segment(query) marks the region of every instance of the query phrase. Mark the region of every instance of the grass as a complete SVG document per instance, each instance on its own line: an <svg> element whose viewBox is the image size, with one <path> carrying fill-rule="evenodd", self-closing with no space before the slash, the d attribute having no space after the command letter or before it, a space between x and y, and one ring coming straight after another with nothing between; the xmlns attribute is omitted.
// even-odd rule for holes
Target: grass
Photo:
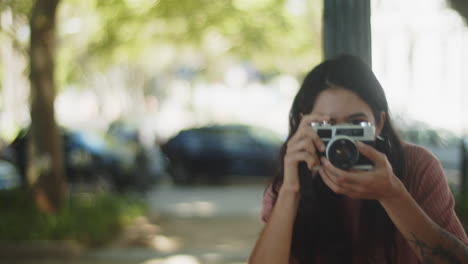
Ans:
<svg viewBox="0 0 468 264"><path fill-rule="evenodd" d="M27 192L20 190L0 191L0 240L13 241L54 240L74 240L85 246L94 247L103 245L109 242L127 225L135 218L145 214L145 206L141 199L127 195L119 195L110 193L86 194L73 195L66 201L62 209L56 214L48 214L38 211L32 202L31 195Z"/></svg>

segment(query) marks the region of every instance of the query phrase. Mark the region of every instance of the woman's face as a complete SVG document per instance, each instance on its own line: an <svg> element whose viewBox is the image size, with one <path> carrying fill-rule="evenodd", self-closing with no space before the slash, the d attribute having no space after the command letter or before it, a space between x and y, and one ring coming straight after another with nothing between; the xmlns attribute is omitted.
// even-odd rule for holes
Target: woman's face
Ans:
<svg viewBox="0 0 468 264"><path fill-rule="evenodd" d="M376 127L376 135L380 134L385 118L385 114L383 111L380 117L381 122L376 125L376 120L369 105L363 101L360 97L348 89L340 88L329 88L320 93L316 100L316 101L311 113L329 117L328 122L331 124L341 124L345 123L354 124L358 124L361 122L369 122ZM315 120L318 121L325 121L323 120Z"/></svg>

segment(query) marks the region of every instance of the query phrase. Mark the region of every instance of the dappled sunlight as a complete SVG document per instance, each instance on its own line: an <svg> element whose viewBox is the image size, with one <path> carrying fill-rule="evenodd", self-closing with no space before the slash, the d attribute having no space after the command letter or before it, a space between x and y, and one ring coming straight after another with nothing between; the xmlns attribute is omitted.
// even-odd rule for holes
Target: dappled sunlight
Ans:
<svg viewBox="0 0 468 264"><path fill-rule="evenodd" d="M160 238L156 239L159 235L160 227L151 223L146 217L140 216L135 219L132 223L128 225L114 242L113 246L119 247L134 246L141 246L159 249L159 248L166 249L170 249L174 248L174 244L169 246L168 242Z"/></svg>
<svg viewBox="0 0 468 264"><path fill-rule="evenodd" d="M175 209L177 214L182 217L191 217L195 216L202 217L208 217L212 216L216 213L217 209L217 205L212 202L208 201L195 201L191 202L182 202L175 204Z"/></svg>
<svg viewBox="0 0 468 264"><path fill-rule="evenodd" d="M223 256L218 253L205 253L198 257L191 255L175 255L164 258L156 258L150 259L138 264L203 264L215 264L219 263L234 264L246 264L246 261L229 261L223 260Z"/></svg>
<svg viewBox="0 0 468 264"><path fill-rule="evenodd" d="M155 249L161 252L165 253L169 253L174 252L180 249L181 247L181 243L179 239L172 237L168 237L161 235L157 235L152 239L151 244L151 246Z"/></svg>
<svg viewBox="0 0 468 264"><path fill-rule="evenodd" d="M223 256L219 253L209 252L211 253L206 253L201 256L202 259L204 263L221 263L223 258Z"/></svg>
<svg viewBox="0 0 468 264"><path fill-rule="evenodd" d="M143 264L202 264L194 256L188 255L177 255L162 259L153 259L140 263Z"/></svg>

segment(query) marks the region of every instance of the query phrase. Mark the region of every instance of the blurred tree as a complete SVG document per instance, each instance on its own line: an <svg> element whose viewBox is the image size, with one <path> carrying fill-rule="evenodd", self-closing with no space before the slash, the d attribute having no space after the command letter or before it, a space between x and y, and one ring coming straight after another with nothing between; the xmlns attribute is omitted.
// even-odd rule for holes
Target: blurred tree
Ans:
<svg viewBox="0 0 468 264"><path fill-rule="evenodd" d="M28 15L31 9L33 4L33 0L24 0L20 1L14 0L2 0L0 3L0 12L2 12L7 9L11 10L16 14Z"/></svg>
<svg viewBox="0 0 468 264"><path fill-rule="evenodd" d="M468 2L465 0L448 0L449 3L451 7L457 11L463 18L464 19L466 24L468 25Z"/></svg>
<svg viewBox="0 0 468 264"><path fill-rule="evenodd" d="M73 84L82 84L96 73L106 71L111 65L132 63L150 65L153 72L162 68L172 71L195 56L200 63L191 66L196 68L197 76L206 76L218 72L221 64L227 60L244 60L253 62L258 69L270 73L288 73L300 76L321 59L321 28L320 21L322 1L280 0L261 0L257 1L241 0L200 1L182 0L178 1L160 0L62 0L59 18L56 77L58 89ZM8 7L17 15L28 14L34 0L2 0L0 4L0 12ZM13 40L17 42L16 36L11 36Z"/></svg>
<svg viewBox="0 0 468 264"><path fill-rule="evenodd" d="M0 28L23 54L30 57L31 106L30 110L32 140L29 154L33 157L32 167L28 171L28 179L38 179L38 189L47 202L45 207L53 209L59 206L61 198L66 193L64 179L62 158L60 154L61 144L54 118L54 98L57 91L72 84L84 87L90 79L116 65L151 64L150 73L152 78L155 70L165 67L171 71L184 64L195 55L201 62L196 71L200 75L208 75L219 70L219 66L224 60L251 61L260 69L272 73L288 73L299 75L309 70L312 65L321 59L320 18L322 1L268 0L251 1L247 0L201 0L197 1L187 0L174 1L164 0L60 0L60 12L56 13L59 0L0 0L0 12L10 10L14 16L29 20L30 48L19 41L17 35L8 33ZM130 78L121 86L129 89L128 98L135 98L135 89L143 89L145 81L134 81ZM133 72L125 69L114 73L113 78L125 71L141 79L142 69L135 67ZM115 82L104 81L99 90L115 91Z"/></svg>
<svg viewBox="0 0 468 264"><path fill-rule="evenodd" d="M24 110L20 106L25 104L29 91L27 76L24 74L27 68L27 36L23 33L28 24L28 15L30 8L31 1L0 1L0 112L2 121L0 135L9 141L18 133L18 128L22 125L27 117Z"/></svg>
<svg viewBox="0 0 468 264"><path fill-rule="evenodd" d="M283 0L262 0L258 1L240 0L201 1L139 0L62 0L59 18L59 44L57 62L57 73L58 89L65 87L85 87L90 90L96 98L99 115L103 117L103 123L119 116L135 116L143 111L145 96L154 96L163 104L168 82L182 68L190 70L195 78L187 82L219 82L224 76L226 66L235 63L246 62L265 76L272 77L282 73L299 77L321 60L321 1ZM108 110L118 104L117 114L113 118ZM157 80L158 84L150 83L150 79Z"/></svg>
<svg viewBox="0 0 468 264"><path fill-rule="evenodd" d="M93 24L82 21L83 26L79 36L89 40L82 49L76 46L69 46L68 49L73 49L78 67L82 66L87 68L91 65L100 65L94 70L101 70L113 64L138 60L148 64L166 64L164 58L175 53L181 56L171 61L172 66L195 54L203 60L203 71L217 70L220 59L231 56L251 61L263 70L296 74L306 72L313 63L318 62L321 56L320 25L321 1L263 0L259 1L237 0L221 0L217 1L205 0L194 1L190 0L171 1L167 0L152 1L136 0L129 1L117 0L80 1L74 0L65 0L64 4L75 7L69 9L70 13L63 19L68 20L78 18L80 11L86 12L85 18ZM290 2L305 3L298 8L287 8ZM68 77L72 80L77 77L73 72L83 72L75 69Z"/></svg>
<svg viewBox="0 0 468 264"><path fill-rule="evenodd" d="M59 0L37 0L34 4L30 18L30 28L31 32L30 41L30 74L31 96L31 121L28 151L29 157L27 172L28 179L35 179L35 193L36 201L41 209L48 211L56 211L61 205L66 193L65 172L64 168L63 155L62 139L54 117L55 82L54 78L55 38L56 13Z"/></svg>

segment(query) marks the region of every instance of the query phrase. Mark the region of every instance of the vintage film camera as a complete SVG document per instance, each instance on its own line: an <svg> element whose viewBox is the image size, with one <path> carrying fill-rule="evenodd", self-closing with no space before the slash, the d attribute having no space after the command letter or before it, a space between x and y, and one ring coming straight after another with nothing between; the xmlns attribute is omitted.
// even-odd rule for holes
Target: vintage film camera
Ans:
<svg viewBox="0 0 468 264"><path fill-rule="evenodd" d="M361 170L369 170L373 168L373 163L367 158L360 154L356 145L357 140L377 148L381 143L377 141L383 141L383 139L375 136L375 128L370 122L362 122L359 124L349 124L331 125L325 122L312 122L311 125L326 146L325 152L319 154L327 157L327 158L335 167L346 170L354 169Z"/></svg>

